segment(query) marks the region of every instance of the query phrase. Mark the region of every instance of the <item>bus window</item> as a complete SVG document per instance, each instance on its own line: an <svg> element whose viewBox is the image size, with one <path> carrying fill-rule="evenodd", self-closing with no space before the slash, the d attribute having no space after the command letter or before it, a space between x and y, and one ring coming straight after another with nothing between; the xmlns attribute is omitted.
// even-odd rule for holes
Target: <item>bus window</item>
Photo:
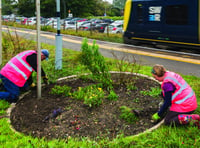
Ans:
<svg viewBox="0 0 200 148"><path fill-rule="evenodd" d="M184 25L188 23L188 7L185 5L172 5L170 6L166 6L166 24L175 25Z"/></svg>

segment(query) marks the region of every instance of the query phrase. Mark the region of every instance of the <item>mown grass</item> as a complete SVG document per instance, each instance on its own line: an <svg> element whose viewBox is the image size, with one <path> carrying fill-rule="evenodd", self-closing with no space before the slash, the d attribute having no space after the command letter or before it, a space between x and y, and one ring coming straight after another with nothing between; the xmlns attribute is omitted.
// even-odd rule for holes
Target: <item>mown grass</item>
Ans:
<svg viewBox="0 0 200 148"><path fill-rule="evenodd" d="M190 126L182 127L171 127L163 125L156 130L142 134L138 136L134 136L124 137L123 135L119 135L116 139L110 140L106 139L96 142L98 141L91 140L85 137L80 140L75 139L71 137L64 139L45 140L45 138L40 139L29 136L16 132L11 129L10 124L8 118L0 118L0 147L9 148L20 148L24 147L29 148L42 148L64 148L62 147L71 148L76 148L80 147L85 148L100 148L104 147L115 148L134 147L138 148L145 147L152 147L161 148L168 147L172 148L185 147L200 147L200 137L199 128ZM50 45L42 44L42 48L49 49L51 54L49 60L42 62L42 66L43 66L48 76L50 81L54 82L58 78L67 76L75 74L79 75L83 73L88 72L83 65L77 62L77 58L79 54L79 52L68 49L63 49L63 68L60 70L55 70L54 64L55 62L55 47ZM198 105L200 105L200 77L182 75L185 80L191 85L195 92L198 100ZM7 102L0 100L0 111L1 115L6 115L6 109L11 106ZM151 76L151 69L152 67L140 65L139 73ZM106 62L107 62L109 66L109 70L118 70L114 63L113 65L114 60L112 59L106 58ZM200 106L195 113L200 113ZM1 66L9 59L6 59ZM131 66L129 71L132 71ZM3 55L3 59L4 57L7 55Z"/></svg>

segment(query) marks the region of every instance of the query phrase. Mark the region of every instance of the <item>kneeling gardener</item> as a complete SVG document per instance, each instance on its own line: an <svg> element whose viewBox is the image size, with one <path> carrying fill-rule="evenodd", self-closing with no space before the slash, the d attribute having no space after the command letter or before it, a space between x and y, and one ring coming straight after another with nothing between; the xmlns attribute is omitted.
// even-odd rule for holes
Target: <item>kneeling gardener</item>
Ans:
<svg viewBox="0 0 200 148"><path fill-rule="evenodd" d="M18 54L9 61L8 62L1 70L0 73L0 77L2 81L5 90L4 92L0 92L0 99L3 99L11 103L17 101L20 94L20 89L23 88L28 88L30 84L31 85L34 86L34 84L32 78L32 72L35 71L37 72L37 51L33 50L28 50ZM49 56L49 51L46 49L42 49L41 52L41 60L42 62L45 58L47 60ZM43 69L41 67L41 74L44 82L47 83L48 80L45 73Z"/></svg>

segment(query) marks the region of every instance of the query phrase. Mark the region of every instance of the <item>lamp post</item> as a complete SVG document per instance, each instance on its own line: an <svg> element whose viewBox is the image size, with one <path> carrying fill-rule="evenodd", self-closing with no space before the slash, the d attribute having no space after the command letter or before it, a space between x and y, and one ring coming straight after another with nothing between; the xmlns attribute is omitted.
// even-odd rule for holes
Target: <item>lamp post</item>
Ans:
<svg viewBox="0 0 200 148"><path fill-rule="evenodd" d="M105 17L106 15L106 1L104 1L105 8L104 15Z"/></svg>
<svg viewBox="0 0 200 148"><path fill-rule="evenodd" d="M56 0L56 6L57 22L57 27L56 42L56 50L55 65L55 69L60 70L58 69L62 69L62 35L60 33L60 0Z"/></svg>

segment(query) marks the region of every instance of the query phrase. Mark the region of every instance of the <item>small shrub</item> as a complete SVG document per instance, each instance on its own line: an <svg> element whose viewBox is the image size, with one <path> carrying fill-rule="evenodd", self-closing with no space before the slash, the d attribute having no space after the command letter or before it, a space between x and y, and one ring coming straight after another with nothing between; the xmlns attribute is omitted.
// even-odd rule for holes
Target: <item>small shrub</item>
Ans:
<svg viewBox="0 0 200 148"><path fill-rule="evenodd" d="M90 107L98 106L102 103L102 99L103 99L105 94L103 90L101 89L103 88L101 88L96 85L91 85L93 86L84 87L86 88L79 87L77 91L76 91L72 94L73 98L78 98L76 99L83 100L84 102L84 104L88 105Z"/></svg>
<svg viewBox="0 0 200 148"><path fill-rule="evenodd" d="M55 94L59 95L70 96L71 95L70 90L71 92L71 87L70 87L66 85L62 86L58 85L56 85L51 89L50 94Z"/></svg>
<svg viewBox="0 0 200 148"><path fill-rule="evenodd" d="M111 90L108 96L108 100L115 100L116 101L117 100L119 96L112 90Z"/></svg>
<svg viewBox="0 0 200 148"><path fill-rule="evenodd" d="M132 109L126 106L122 106L120 107L121 113L120 118L123 119L129 123L133 123L133 122L137 121L138 118L136 116L132 111Z"/></svg>
<svg viewBox="0 0 200 148"><path fill-rule="evenodd" d="M134 82L130 83L127 83L126 86L127 90L137 90L137 88L134 84Z"/></svg>
<svg viewBox="0 0 200 148"><path fill-rule="evenodd" d="M140 93L144 95L148 95L152 97L157 98L160 94L161 90L162 89L158 87L156 88L151 87L151 91L140 91Z"/></svg>

